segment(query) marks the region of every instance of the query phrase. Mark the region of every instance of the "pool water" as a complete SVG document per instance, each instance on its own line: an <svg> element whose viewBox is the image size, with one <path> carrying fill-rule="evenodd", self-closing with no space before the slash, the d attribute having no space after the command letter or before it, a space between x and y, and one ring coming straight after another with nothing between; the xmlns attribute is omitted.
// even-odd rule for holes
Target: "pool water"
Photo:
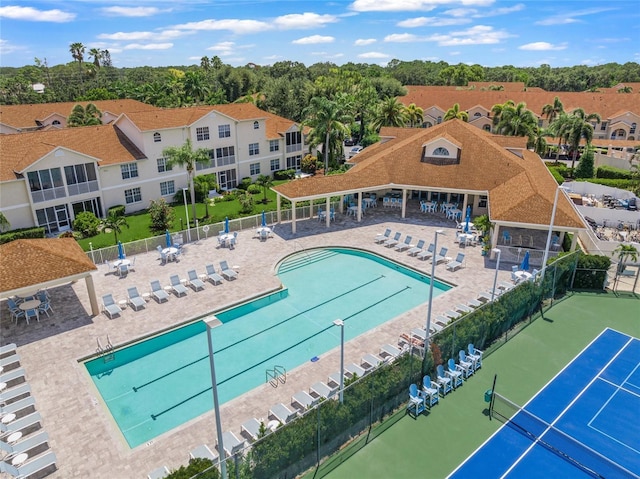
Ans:
<svg viewBox="0 0 640 479"><path fill-rule="evenodd" d="M230 309L213 313L223 323L212 331L220 403L228 401L266 382L266 371L277 366L290 370L340 345L340 330L332 324L336 318L344 321L345 342L425 302L428 297L429 277L370 253L342 248L327 248L302 252L288 258L278 266L278 275L285 289ZM88 372L130 447L135 447L208 411L213 408L206 327L202 320L187 325L116 351L112 361L98 358L85 363ZM448 290L451 286L435 281L434 297Z"/></svg>

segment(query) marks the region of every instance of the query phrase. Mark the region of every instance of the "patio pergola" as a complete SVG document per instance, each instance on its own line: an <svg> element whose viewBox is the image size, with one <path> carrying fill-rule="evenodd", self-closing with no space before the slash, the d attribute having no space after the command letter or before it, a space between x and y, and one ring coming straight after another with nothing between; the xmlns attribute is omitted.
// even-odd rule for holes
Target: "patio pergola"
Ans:
<svg viewBox="0 0 640 479"><path fill-rule="evenodd" d="M0 246L0 298L7 298L11 296L25 294L37 289L43 289L83 279L85 280L90 300L92 314L98 315L100 311L91 273L98 269L73 238L52 238L50 239L26 239L13 241Z"/></svg>

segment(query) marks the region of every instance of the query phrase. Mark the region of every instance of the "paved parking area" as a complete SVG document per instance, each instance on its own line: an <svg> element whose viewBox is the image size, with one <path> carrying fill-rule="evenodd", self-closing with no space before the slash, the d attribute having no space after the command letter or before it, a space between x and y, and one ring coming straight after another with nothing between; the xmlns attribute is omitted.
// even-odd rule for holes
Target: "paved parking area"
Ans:
<svg viewBox="0 0 640 479"><path fill-rule="evenodd" d="M125 343L280 287L280 282L275 273L278 262L295 251L322 246L343 246L367 249L429 274L432 264L375 244L372 239L386 228L412 235L415 243L420 239L432 242L435 229L444 228L447 234L438 239L439 246L447 246L452 257L461 251L466 253L465 266L453 273L439 264L435 276L457 286L433 301L433 317L492 287L496 264L482 256L480 247L461 248L453 242L455 225L440 215L422 215L415 205L409 205L407 218L402 219L398 210L378 208L367 212L360 224L354 218L339 214L329 229L315 219L297 222L298 232L292 236L289 223L275 225L273 238L263 241L253 237L254 230L239 231L239 243L235 249L219 248L215 237L187 245L180 261L162 265L156 252L140 255L136 258L135 271L122 279L108 272L106 265L100 265L94 279L98 297L111 292L117 301L125 299L128 286L137 286L141 294L149 291L150 280L157 279L166 286L172 273L186 279L187 270L195 268L198 273L204 273L206 264L225 260L240 271L238 279L215 286L210 283L200 292L189 291L187 298L171 297L168 303L158 304L152 300L139 312L127 307L119 317L110 320L104 313L92 317L85 282L80 282L51 289L53 313L38 323L14 325L3 301L1 313L1 344L16 342L45 429L51 437L50 445L58 457L58 470L50 478L144 478L149 471L161 465L176 468L188 462L188 450L203 443L214 445L216 436L213 412L207 413L135 449L129 449L99 397L79 360L95 353L98 339L104 345L108 337L115 346ZM267 384L221 406L223 429L240 434L240 425L250 417L265 418L270 406L279 402L290 404L291 395L326 377L339 367L339 347L321 356L319 361L306 364L288 372L286 384L274 388ZM358 363L365 353L377 353L383 343L396 343L400 333L425 324L426 303L346 343L345 361ZM511 266L504 264L499 273L499 280L509 281Z"/></svg>

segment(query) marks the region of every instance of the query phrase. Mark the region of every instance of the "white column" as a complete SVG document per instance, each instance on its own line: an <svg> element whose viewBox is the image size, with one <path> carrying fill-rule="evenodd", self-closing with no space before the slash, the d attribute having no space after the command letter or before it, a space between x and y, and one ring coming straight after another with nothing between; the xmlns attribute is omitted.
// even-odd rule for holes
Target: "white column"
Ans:
<svg viewBox="0 0 640 479"><path fill-rule="evenodd" d="M406 210L407 190L403 188L402 191L402 198L401 213L401 217L404 218L406 217Z"/></svg>
<svg viewBox="0 0 640 479"><path fill-rule="evenodd" d="M281 223L282 218L281 217L281 196L278 192L277 197L277 222L280 223Z"/></svg>
<svg viewBox="0 0 640 479"><path fill-rule="evenodd" d="M292 233L295 234L296 232L296 202L294 201L292 201Z"/></svg>
<svg viewBox="0 0 640 479"><path fill-rule="evenodd" d="M493 232L491 236L491 249L495 249L498 244L499 234L500 228L499 224L495 224Z"/></svg>
<svg viewBox="0 0 640 479"><path fill-rule="evenodd" d="M92 275L90 274L85 277L85 281L88 291L91 308L92 314L96 316L100 314L100 310L97 298L94 284Z"/></svg>
<svg viewBox="0 0 640 479"><path fill-rule="evenodd" d="M331 205L329 196L327 196L325 206L326 217L325 219L326 227L329 228L330 226L331 217L330 210Z"/></svg>
<svg viewBox="0 0 640 479"><path fill-rule="evenodd" d="M578 233L576 230L573 234L572 240L570 248L570 252L576 251L575 250L577 245L578 237Z"/></svg>
<svg viewBox="0 0 640 479"><path fill-rule="evenodd" d="M362 218L362 208L363 192L361 191L359 192L358 193L357 214L357 222L361 222Z"/></svg>

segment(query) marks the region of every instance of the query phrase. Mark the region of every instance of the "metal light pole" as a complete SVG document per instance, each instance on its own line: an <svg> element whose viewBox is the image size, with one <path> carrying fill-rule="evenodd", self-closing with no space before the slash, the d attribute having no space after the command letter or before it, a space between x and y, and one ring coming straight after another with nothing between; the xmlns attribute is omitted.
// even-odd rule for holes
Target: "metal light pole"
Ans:
<svg viewBox="0 0 640 479"><path fill-rule="evenodd" d="M207 330L207 335L208 343L211 378L213 396L215 420L216 424L217 436L220 458L220 469L222 479L227 479L226 462L223 441L223 436L220 413L215 370L213 344L212 345L211 330L218 325L215 316L211 316L204 320Z"/></svg>
<svg viewBox="0 0 640 479"><path fill-rule="evenodd" d="M344 377L344 321L340 319L337 319L333 321L334 326L339 326L341 329L341 343L340 366L340 375L339 396L339 400L342 405L343 401L343 397Z"/></svg>
<svg viewBox="0 0 640 479"><path fill-rule="evenodd" d="M548 233L546 244L544 252L543 261L540 276L540 284L544 280L544 276L546 271L546 265L548 258L551 241L552 238L553 226L555 219L556 212L560 189L561 191L562 187L560 184L556 190L554 200L551 218Z"/></svg>
<svg viewBox="0 0 640 479"><path fill-rule="evenodd" d="M495 273L493 285L491 301L493 301L495 297L496 286L497 284L497 280L500 262L501 252L501 250L496 248L491 251L496 255L497 255L497 259Z"/></svg>
<svg viewBox="0 0 640 479"><path fill-rule="evenodd" d="M435 268L436 264L434 258L437 253L437 245L438 235L444 234L444 231L440 229L435 231L434 242L434 249L432 259L432 265L430 281L429 294L427 317L426 328L425 351L425 355L429 351L431 318L432 309L433 289L435 273Z"/></svg>
<svg viewBox="0 0 640 479"><path fill-rule="evenodd" d="M190 227L188 212L187 202L186 195L187 187L183 188L183 196L185 208L185 212L187 225L187 229L188 241L191 242Z"/></svg>

